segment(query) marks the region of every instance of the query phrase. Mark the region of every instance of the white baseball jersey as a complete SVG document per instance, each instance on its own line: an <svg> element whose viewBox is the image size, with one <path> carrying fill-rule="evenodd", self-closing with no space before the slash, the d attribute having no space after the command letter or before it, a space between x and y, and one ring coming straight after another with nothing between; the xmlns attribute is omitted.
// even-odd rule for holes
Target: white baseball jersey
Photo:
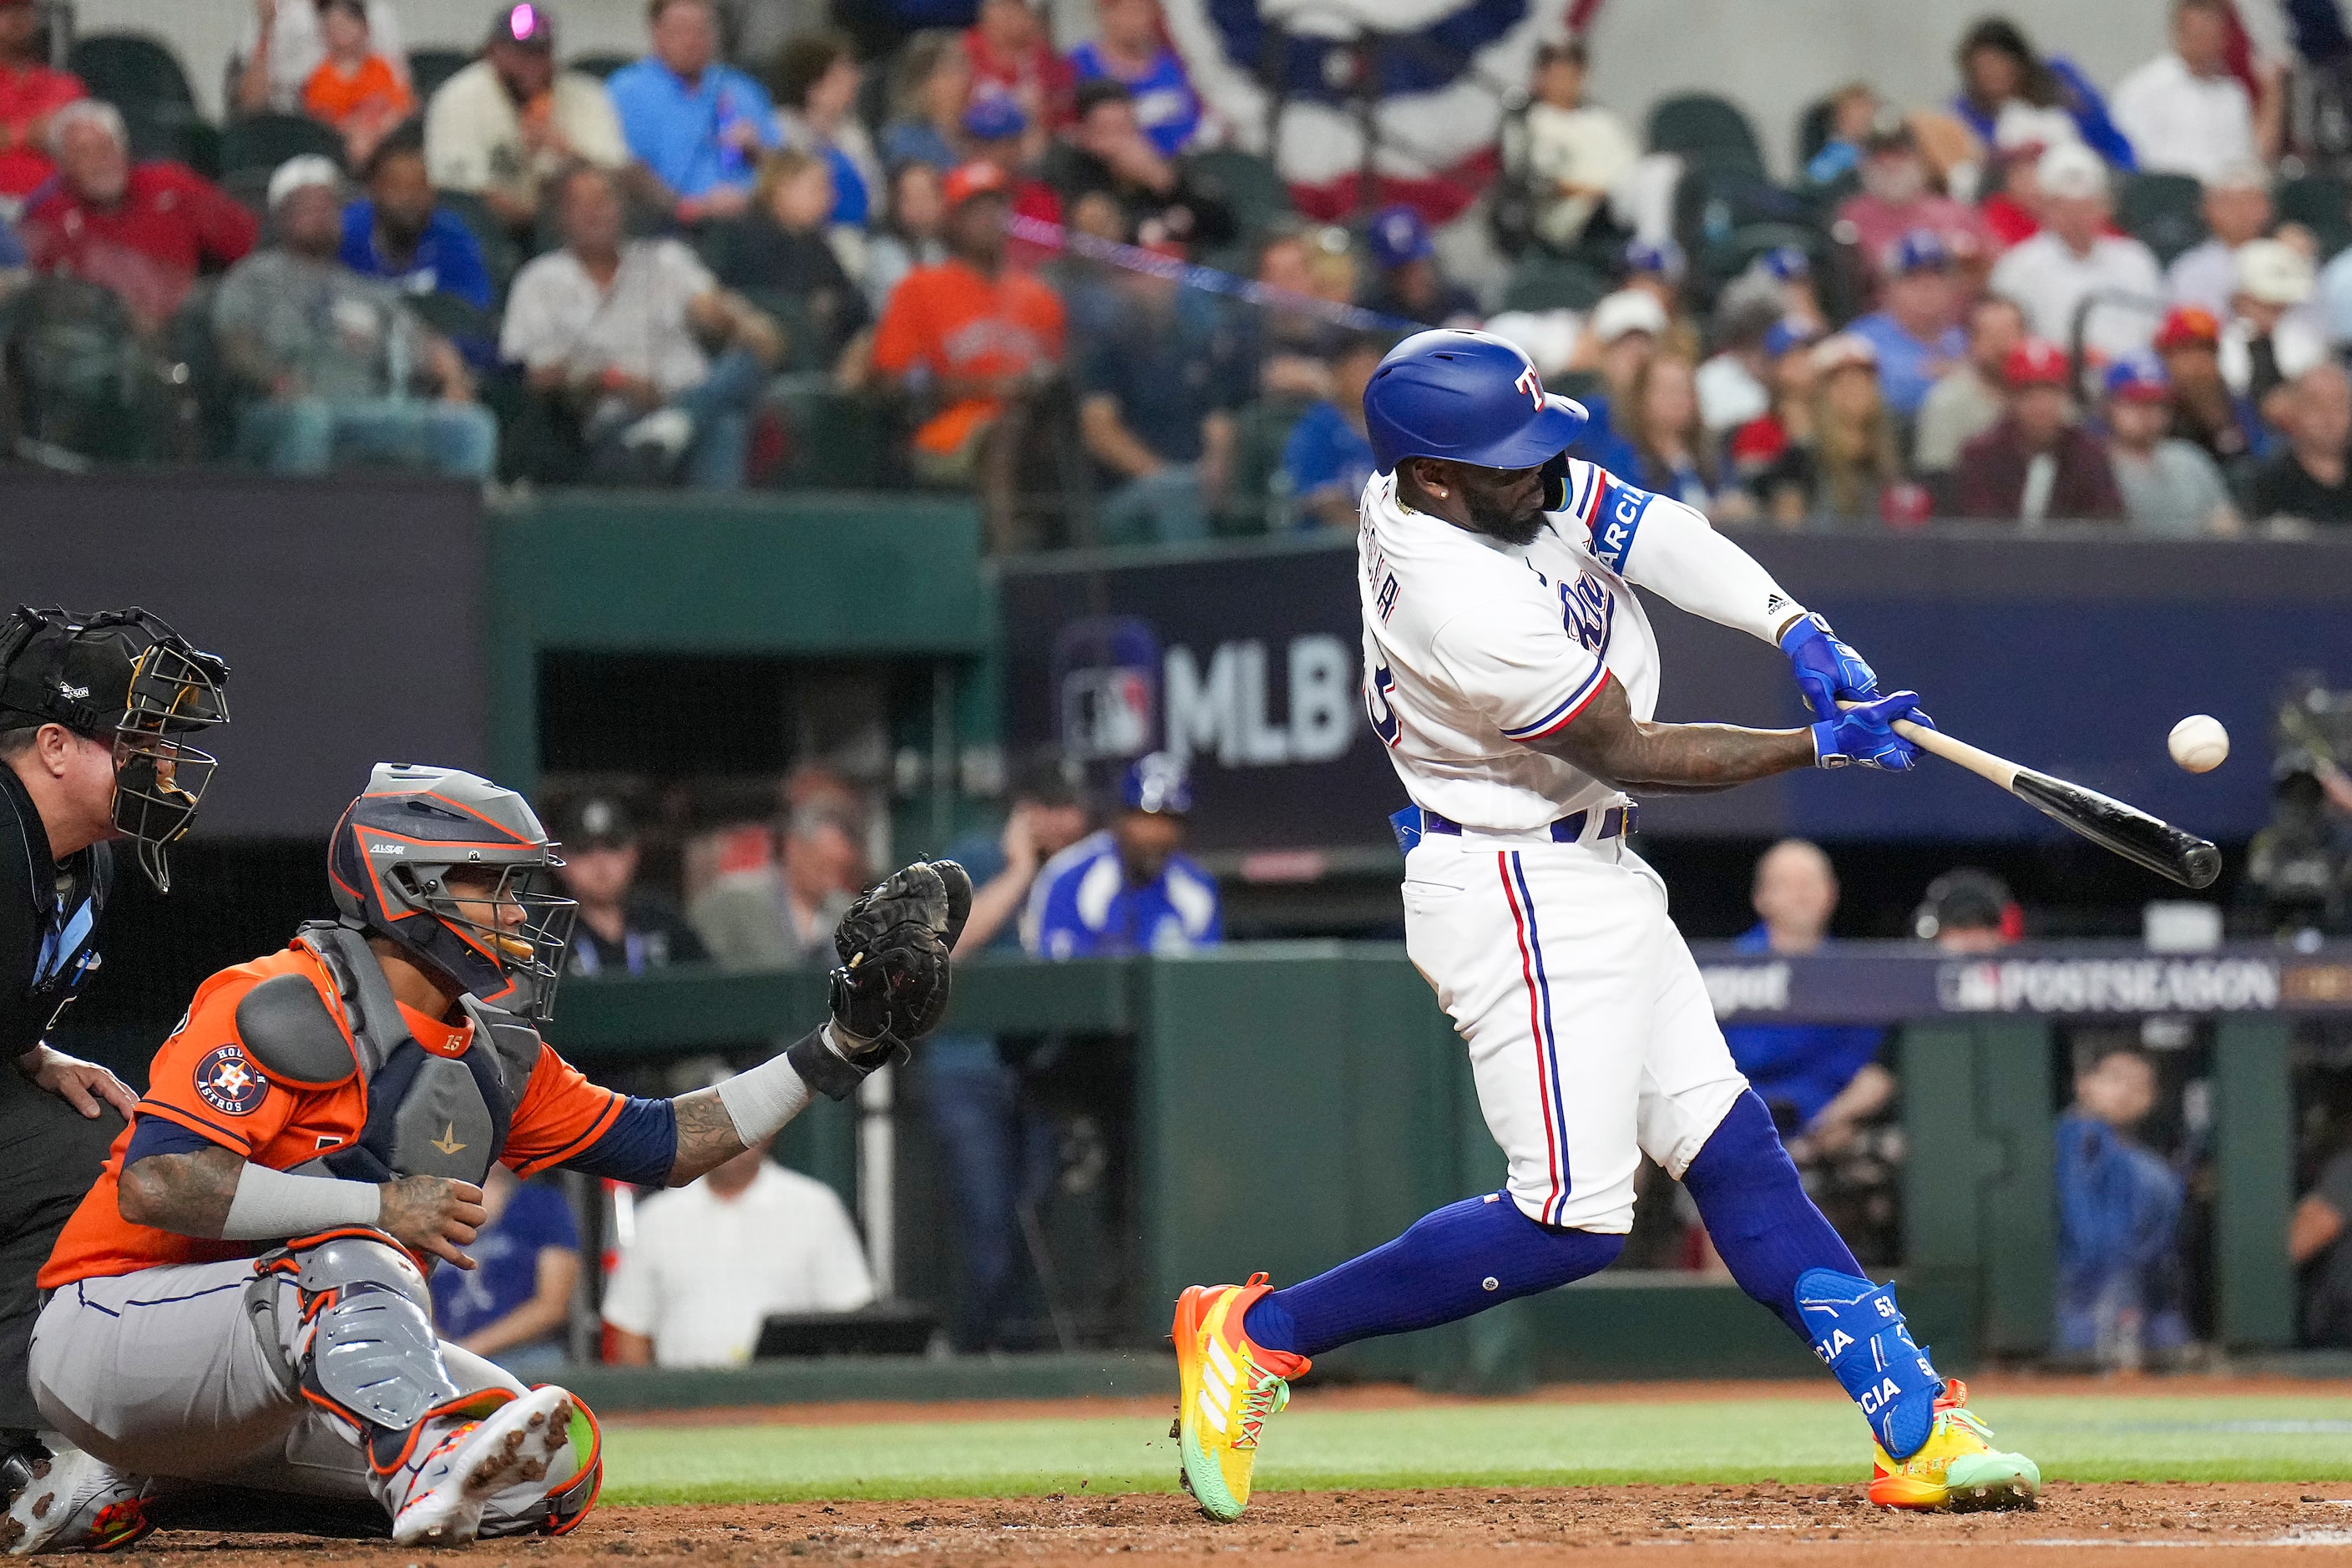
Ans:
<svg viewBox="0 0 2352 1568"><path fill-rule="evenodd" d="M1798 609L1760 568L1687 507L1624 485L1589 463L1571 462L1566 505L1528 546L1513 546L1400 505L1394 475L1376 475L1362 495L1360 557L1368 710L1412 801L1466 831L1426 834L1407 856L1403 888L1408 952L1466 1041L1484 1116L1507 1159L1507 1190L1526 1214L1548 1225L1612 1233L1630 1228L1634 1173L1643 1152L1678 1177L1746 1087L1717 1026L1698 970L1668 917L1663 882L1618 839L1553 843L1547 829L1555 819L1620 799L1615 788L1526 744L1567 727L1613 674L1638 720L1653 715L1660 670L1654 634L1629 583L1654 588L1678 605L1768 638Z"/></svg>
<svg viewBox="0 0 2352 1568"><path fill-rule="evenodd" d="M1591 464L1572 464L1568 507L1528 546L1515 546L1404 507L1397 499L1395 475L1374 475L1362 496L1359 561L1368 711L1413 803L1460 824L1499 829L1540 828L1561 816L1619 799L1619 793L1563 761L1521 743L1564 729L1614 673L1637 719L1653 717L1658 683L1657 647L1648 618L1619 569L1647 510L1679 504L1620 486ZM1584 518L1603 506L1626 513L1610 522L1623 543L1597 553Z"/></svg>

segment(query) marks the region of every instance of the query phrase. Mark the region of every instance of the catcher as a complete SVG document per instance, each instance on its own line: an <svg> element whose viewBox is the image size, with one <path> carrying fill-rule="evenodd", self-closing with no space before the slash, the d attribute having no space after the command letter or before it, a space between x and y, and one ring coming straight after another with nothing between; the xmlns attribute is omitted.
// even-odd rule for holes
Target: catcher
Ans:
<svg viewBox="0 0 2352 1568"><path fill-rule="evenodd" d="M190 1482L380 1503L396 1542L437 1544L572 1528L593 1503L601 1479L597 1426L586 1406L562 1387L527 1389L496 1366L436 1337L424 1270L436 1258L459 1268L484 1216L479 1184L494 1161L527 1176L556 1166L631 1182L680 1185L771 1135L821 1093L838 1100L940 1022L949 999L950 951L970 907L971 881L951 860L911 865L856 901L837 931L830 1019L766 1063L709 1089L666 1100L628 1098L593 1086L542 1042L574 907L545 889L556 850L522 796L461 771L383 763L334 829L328 870L340 921L303 925L287 949L213 975L152 1062L150 1089L49 1259L30 1362L34 1394L43 1415L106 1465L19 1499L12 1551L113 1550L147 1531L149 1499Z"/></svg>

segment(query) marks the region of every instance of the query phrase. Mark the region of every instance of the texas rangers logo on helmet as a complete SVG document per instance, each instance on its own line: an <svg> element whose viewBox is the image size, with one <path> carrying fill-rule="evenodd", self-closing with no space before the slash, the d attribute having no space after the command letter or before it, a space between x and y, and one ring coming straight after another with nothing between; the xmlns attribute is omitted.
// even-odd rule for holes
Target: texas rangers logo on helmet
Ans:
<svg viewBox="0 0 2352 1568"><path fill-rule="evenodd" d="M210 1107L225 1115L246 1117L259 1109L268 1092L268 1082L250 1066L240 1046L230 1044L216 1047L201 1059L194 1071L194 1086L198 1096Z"/></svg>
<svg viewBox="0 0 2352 1568"><path fill-rule="evenodd" d="M1536 409L1539 412L1546 407L1546 395L1540 382L1538 372L1531 363L1517 379L1514 384L1517 389L1529 395Z"/></svg>

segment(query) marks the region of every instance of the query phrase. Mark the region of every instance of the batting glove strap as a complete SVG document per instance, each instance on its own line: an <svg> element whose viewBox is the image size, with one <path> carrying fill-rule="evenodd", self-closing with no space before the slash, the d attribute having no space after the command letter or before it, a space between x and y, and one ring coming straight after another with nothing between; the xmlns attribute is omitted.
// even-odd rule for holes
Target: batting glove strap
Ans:
<svg viewBox="0 0 2352 1568"><path fill-rule="evenodd" d="M1810 612L1783 631L1779 645L1791 662L1794 678L1817 720L1830 720L1838 713L1840 700L1867 701L1880 697L1875 672L1853 647L1837 637L1823 616Z"/></svg>

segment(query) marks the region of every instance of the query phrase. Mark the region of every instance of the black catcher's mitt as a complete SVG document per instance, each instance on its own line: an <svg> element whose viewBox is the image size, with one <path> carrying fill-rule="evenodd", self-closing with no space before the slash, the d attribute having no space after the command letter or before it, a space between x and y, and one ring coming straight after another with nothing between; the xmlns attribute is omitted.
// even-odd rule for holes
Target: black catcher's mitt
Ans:
<svg viewBox="0 0 2352 1568"><path fill-rule="evenodd" d="M845 915L834 936L840 964L830 973L830 1005L840 1045L852 1054L889 1058L935 1029L946 1014L951 988L950 953L969 915L972 896L971 879L958 863L945 859L911 864L863 894Z"/></svg>

